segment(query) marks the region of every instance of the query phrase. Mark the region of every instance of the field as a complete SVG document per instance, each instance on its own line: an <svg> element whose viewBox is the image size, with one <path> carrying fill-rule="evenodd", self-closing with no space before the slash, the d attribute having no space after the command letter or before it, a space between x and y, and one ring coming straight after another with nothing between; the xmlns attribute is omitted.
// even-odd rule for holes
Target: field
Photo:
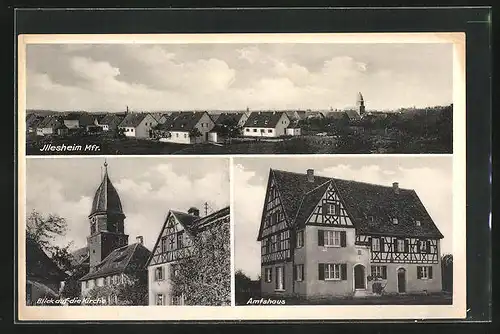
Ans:
<svg viewBox="0 0 500 334"><path fill-rule="evenodd" d="M229 143L218 144L208 143L190 145L160 142L148 139L124 138L120 139L97 135L80 137L44 137L28 136L26 149L28 155L65 154L81 154L90 155L95 154L100 155L104 154L115 155L151 155L156 154L160 155L179 154L193 155L214 154L321 154L346 153L448 153L448 149L431 138L421 138L405 139L366 134L357 134L353 135L320 137L312 135L288 138L272 141L242 140L234 139ZM86 145L98 145L100 149L96 151L85 150L68 152L39 151L45 144L58 145L70 145L77 144L85 148Z"/></svg>

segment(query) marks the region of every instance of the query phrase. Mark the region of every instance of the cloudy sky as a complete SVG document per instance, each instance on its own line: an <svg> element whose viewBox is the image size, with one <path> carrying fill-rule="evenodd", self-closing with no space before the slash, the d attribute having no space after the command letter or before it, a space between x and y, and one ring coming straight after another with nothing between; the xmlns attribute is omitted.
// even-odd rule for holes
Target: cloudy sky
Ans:
<svg viewBox="0 0 500 334"><path fill-rule="evenodd" d="M452 100L452 44L289 44L270 43L264 44L32 44L27 46L27 109L109 111L124 111L127 105L133 110L252 109L323 109L348 107L355 104L358 90L363 93L368 109L392 109L411 106L428 106L450 104Z"/></svg>
<svg viewBox="0 0 500 334"><path fill-rule="evenodd" d="M327 176L391 186L393 182L399 182L399 187L415 190L437 226L445 237L441 242L441 254L452 253L452 156L428 156L426 157L339 157L303 158L299 157L289 158L234 158L234 199L235 269L241 269L248 275L255 279L260 273L260 244L256 241L260 224L260 218L265 195L269 168L278 169L294 172L305 173L308 168L314 168L316 175Z"/></svg>
<svg viewBox="0 0 500 334"><path fill-rule="evenodd" d="M125 215L125 233L129 235L129 243L134 243L136 236L143 235L145 246L152 250L169 209L185 211L192 206L200 208L200 214L204 214L203 206L206 201L214 211L229 205L229 160L221 158L204 158L203 163L193 163L193 158L138 158L108 158L108 174L119 194ZM88 218L93 197L101 181L101 168L105 160L93 158L44 158L42 159L27 159L26 200L27 215L34 209L45 215L54 213L66 218L69 228L66 236L57 240L57 244L64 245L73 240L75 248L85 246L90 230Z"/></svg>

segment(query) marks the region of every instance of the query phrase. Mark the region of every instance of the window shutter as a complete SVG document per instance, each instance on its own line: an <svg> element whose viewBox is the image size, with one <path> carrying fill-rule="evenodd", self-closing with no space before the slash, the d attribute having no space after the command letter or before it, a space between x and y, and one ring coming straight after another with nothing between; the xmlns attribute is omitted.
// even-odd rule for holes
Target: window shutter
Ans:
<svg viewBox="0 0 500 334"><path fill-rule="evenodd" d="M285 282L286 283L285 267L284 265L282 268L282 286L284 291L286 288Z"/></svg>
<svg viewBox="0 0 500 334"><path fill-rule="evenodd" d="M386 266L382 266L382 279L387 279L387 268Z"/></svg>
<svg viewBox="0 0 500 334"><path fill-rule="evenodd" d="M429 253L430 253L430 242L428 239L426 242L426 252Z"/></svg>
<svg viewBox="0 0 500 334"><path fill-rule="evenodd" d="M396 252L398 251L397 244L397 238L395 238L393 242L393 251Z"/></svg>
<svg viewBox="0 0 500 334"><path fill-rule="evenodd" d="M382 236L380 239L380 251L382 251L383 253L384 249L384 239Z"/></svg>
<svg viewBox="0 0 500 334"><path fill-rule="evenodd" d="M318 230L318 246L324 246L324 231L322 230Z"/></svg>
<svg viewBox="0 0 500 334"><path fill-rule="evenodd" d="M319 280L323 280L326 278L324 277L325 271L325 265L321 263L319 263L318 266L318 278Z"/></svg>
<svg viewBox="0 0 500 334"><path fill-rule="evenodd" d="M408 253L409 251L409 241L405 239L404 242L404 249L405 253Z"/></svg>
<svg viewBox="0 0 500 334"><path fill-rule="evenodd" d="M302 265L301 268L301 275L303 282L305 280L304 269L304 265Z"/></svg>
<svg viewBox="0 0 500 334"><path fill-rule="evenodd" d="M419 266L417 266L417 279L421 279L422 278L421 271L421 267Z"/></svg>
<svg viewBox="0 0 500 334"><path fill-rule="evenodd" d="M340 239L341 247L346 247L346 231L341 231L340 234Z"/></svg>
<svg viewBox="0 0 500 334"><path fill-rule="evenodd" d="M341 264L341 280L347 280L347 264Z"/></svg>
<svg viewBox="0 0 500 334"><path fill-rule="evenodd" d="M432 279L433 278L433 274L432 271L433 267L431 266L429 266L428 269L428 275L429 279Z"/></svg>
<svg viewBox="0 0 500 334"><path fill-rule="evenodd" d="M297 268L296 264L293 268L293 280L296 281L297 279Z"/></svg>

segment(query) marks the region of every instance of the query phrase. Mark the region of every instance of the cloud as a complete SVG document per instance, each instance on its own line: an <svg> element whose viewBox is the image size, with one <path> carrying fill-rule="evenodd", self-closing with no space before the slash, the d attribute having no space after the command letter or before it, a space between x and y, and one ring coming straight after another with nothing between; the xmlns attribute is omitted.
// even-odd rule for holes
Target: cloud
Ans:
<svg viewBox="0 0 500 334"><path fill-rule="evenodd" d="M187 44L151 45L147 44L107 45L30 45L28 49L27 103L29 108L54 109L58 110L75 109L120 111L127 105L140 110L245 109L266 109L299 108L324 109L354 105L357 91L363 91L367 107L377 109L448 104L452 100L451 47L445 50L439 45L415 45L398 48L393 45L367 45L362 48L356 45L314 44L278 44L234 45L222 43L218 44Z"/></svg>

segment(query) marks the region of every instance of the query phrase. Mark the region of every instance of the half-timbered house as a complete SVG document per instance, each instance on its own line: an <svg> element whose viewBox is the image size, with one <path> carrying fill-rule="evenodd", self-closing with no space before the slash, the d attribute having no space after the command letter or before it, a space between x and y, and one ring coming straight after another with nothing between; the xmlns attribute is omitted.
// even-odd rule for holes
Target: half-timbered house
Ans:
<svg viewBox="0 0 500 334"><path fill-rule="evenodd" d="M398 183L388 186L377 185L314 175L314 170L309 169L306 174L294 173L270 169L258 240L261 244L261 289L263 295L297 295L305 297L358 296L386 293L441 292L440 242L443 237L414 190L400 189Z"/></svg>
<svg viewBox="0 0 500 334"><path fill-rule="evenodd" d="M193 243L193 238L215 224L229 224L229 206L204 217L200 217L198 209L191 207L187 213L173 210L169 211L147 264L148 270L149 305L184 305L184 296L173 293L172 277L177 272L180 260L189 255L189 250Z"/></svg>

